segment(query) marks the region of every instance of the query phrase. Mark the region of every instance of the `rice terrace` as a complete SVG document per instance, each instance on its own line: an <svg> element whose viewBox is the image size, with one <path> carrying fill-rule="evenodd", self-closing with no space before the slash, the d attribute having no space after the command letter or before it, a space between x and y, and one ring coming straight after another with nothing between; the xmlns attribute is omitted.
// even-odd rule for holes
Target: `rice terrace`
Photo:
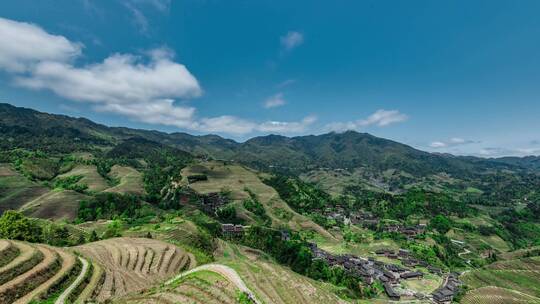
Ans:
<svg viewBox="0 0 540 304"><path fill-rule="evenodd" d="M0 2L0 304L540 304L540 0L399 1L393 0L294 1L191 0L19 0Z"/></svg>

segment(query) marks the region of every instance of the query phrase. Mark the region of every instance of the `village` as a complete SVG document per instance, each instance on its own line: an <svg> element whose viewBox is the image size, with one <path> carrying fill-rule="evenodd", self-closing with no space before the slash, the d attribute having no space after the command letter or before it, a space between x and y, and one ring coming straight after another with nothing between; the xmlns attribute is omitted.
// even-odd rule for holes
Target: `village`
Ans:
<svg viewBox="0 0 540 304"><path fill-rule="evenodd" d="M319 259L323 260L331 266L340 266L354 275L361 278L366 284L371 285L378 280L383 285L385 292L390 299L398 302L402 296L410 296L420 300L431 300L435 303L444 304L451 303L455 295L459 292L459 287L463 284L458 280L459 274L454 273L444 274L442 269L429 265L427 262L414 258L408 250L401 249L397 252L389 249L380 249L375 252L376 255L392 259L400 260L402 264L410 268L403 267L395 264L382 262L373 257L364 258L349 254L339 255L332 254L320 248L314 243L309 243L310 248L314 259ZM424 294L416 292L412 294L400 288L400 282L403 280L422 279L425 274L421 271L413 269L417 266L424 267L431 273L444 277L443 284L431 294ZM225 239L237 239L242 237L249 226L236 225L232 224L222 224L222 234ZM281 231L282 239L288 239L289 235L286 231Z"/></svg>
<svg viewBox="0 0 540 304"><path fill-rule="evenodd" d="M403 297L421 300L430 300L436 303L450 303L459 291L461 284L456 273L445 274L442 269L435 267L424 261L416 258L407 250L401 248L397 251L390 249L378 249L373 253L377 256L395 260L396 264L383 262L373 257L365 258L349 254L337 255L328 252L320 248L314 243L309 243L310 248L314 259L322 259L331 266L340 266L349 272L358 277L364 282L369 285L380 282L384 288L386 294L390 300L398 301ZM357 225L368 228L375 228L378 224L383 232L400 234L410 240L424 233L427 228L425 224L409 225L402 225L397 222L380 226L380 219L368 212L358 211L346 213L344 209L338 207L332 210L328 209L320 212L328 218L346 224ZM430 273L443 277L443 284L429 295L401 288L401 281L406 280L422 279L425 273L415 268L422 267ZM229 203L228 199L219 193L211 193L201 196L200 203L202 208L207 214L214 215L218 209ZM231 223L226 223L221 226L224 239L240 239L250 227ZM289 239L289 234L285 231L281 231L282 239ZM403 266L397 265L399 260Z"/></svg>

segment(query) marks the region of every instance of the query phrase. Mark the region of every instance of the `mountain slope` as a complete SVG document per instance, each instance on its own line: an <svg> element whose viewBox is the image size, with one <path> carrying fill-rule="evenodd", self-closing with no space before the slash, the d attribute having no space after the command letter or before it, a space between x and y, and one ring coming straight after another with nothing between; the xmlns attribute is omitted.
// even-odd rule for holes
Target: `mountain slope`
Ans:
<svg viewBox="0 0 540 304"><path fill-rule="evenodd" d="M74 118L62 115L49 114L5 104L0 104L0 149L39 147L60 152L96 149L100 147L113 147L132 138L139 138L180 149L196 155L207 155L214 158L234 160L259 169L299 173L322 167L337 168L347 168L368 167L378 170L397 169L419 176L443 172L459 176L466 176L494 169L505 169L518 170L527 168L539 169L538 159L507 158L498 160L469 157L456 157L451 155L430 153L418 150L406 145L367 134L350 131L342 133L289 137L274 135L256 137L241 143L214 135L196 136L184 133L174 133L104 126L83 118Z"/></svg>

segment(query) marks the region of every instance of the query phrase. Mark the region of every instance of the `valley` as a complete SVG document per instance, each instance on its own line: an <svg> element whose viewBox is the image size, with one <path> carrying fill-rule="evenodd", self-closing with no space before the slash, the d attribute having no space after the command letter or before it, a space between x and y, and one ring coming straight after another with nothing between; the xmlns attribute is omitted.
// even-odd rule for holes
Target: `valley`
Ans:
<svg viewBox="0 0 540 304"><path fill-rule="evenodd" d="M2 104L0 110L0 302L5 303L232 303L452 303L540 303L538 276L540 236L540 192L540 172L528 162L505 159L475 159L432 154L366 134L349 132L300 137L265 136L239 143L216 136L202 136L108 127L85 120L48 114ZM79 140L74 143L71 134L77 132ZM9 117L20 117L16 123Z"/></svg>

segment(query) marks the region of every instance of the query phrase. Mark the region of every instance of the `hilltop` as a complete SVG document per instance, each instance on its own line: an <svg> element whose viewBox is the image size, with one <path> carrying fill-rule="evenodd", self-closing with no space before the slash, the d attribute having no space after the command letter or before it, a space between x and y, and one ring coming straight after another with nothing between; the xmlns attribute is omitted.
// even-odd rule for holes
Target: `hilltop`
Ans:
<svg viewBox="0 0 540 304"><path fill-rule="evenodd" d="M241 143L215 135L196 136L185 133L173 133L118 127L109 127L95 123L87 119L39 112L31 109L17 107L7 104L0 104L1 149L25 148L31 145L64 152L80 149L89 150L101 147L115 146L131 138L137 137L185 151L195 155L204 155L219 159L234 160L256 168L266 170L270 169L300 173L323 167L334 169L345 168L370 167L376 170L397 169L419 176L441 172L462 176L468 176L494 169L511 169L515 170L538 169L538 157L487 159L471 157L458 157L450 155L424 152L403 144L364 133L349 131L342 133L289 137L274 135L256 137Z"/></svg>

